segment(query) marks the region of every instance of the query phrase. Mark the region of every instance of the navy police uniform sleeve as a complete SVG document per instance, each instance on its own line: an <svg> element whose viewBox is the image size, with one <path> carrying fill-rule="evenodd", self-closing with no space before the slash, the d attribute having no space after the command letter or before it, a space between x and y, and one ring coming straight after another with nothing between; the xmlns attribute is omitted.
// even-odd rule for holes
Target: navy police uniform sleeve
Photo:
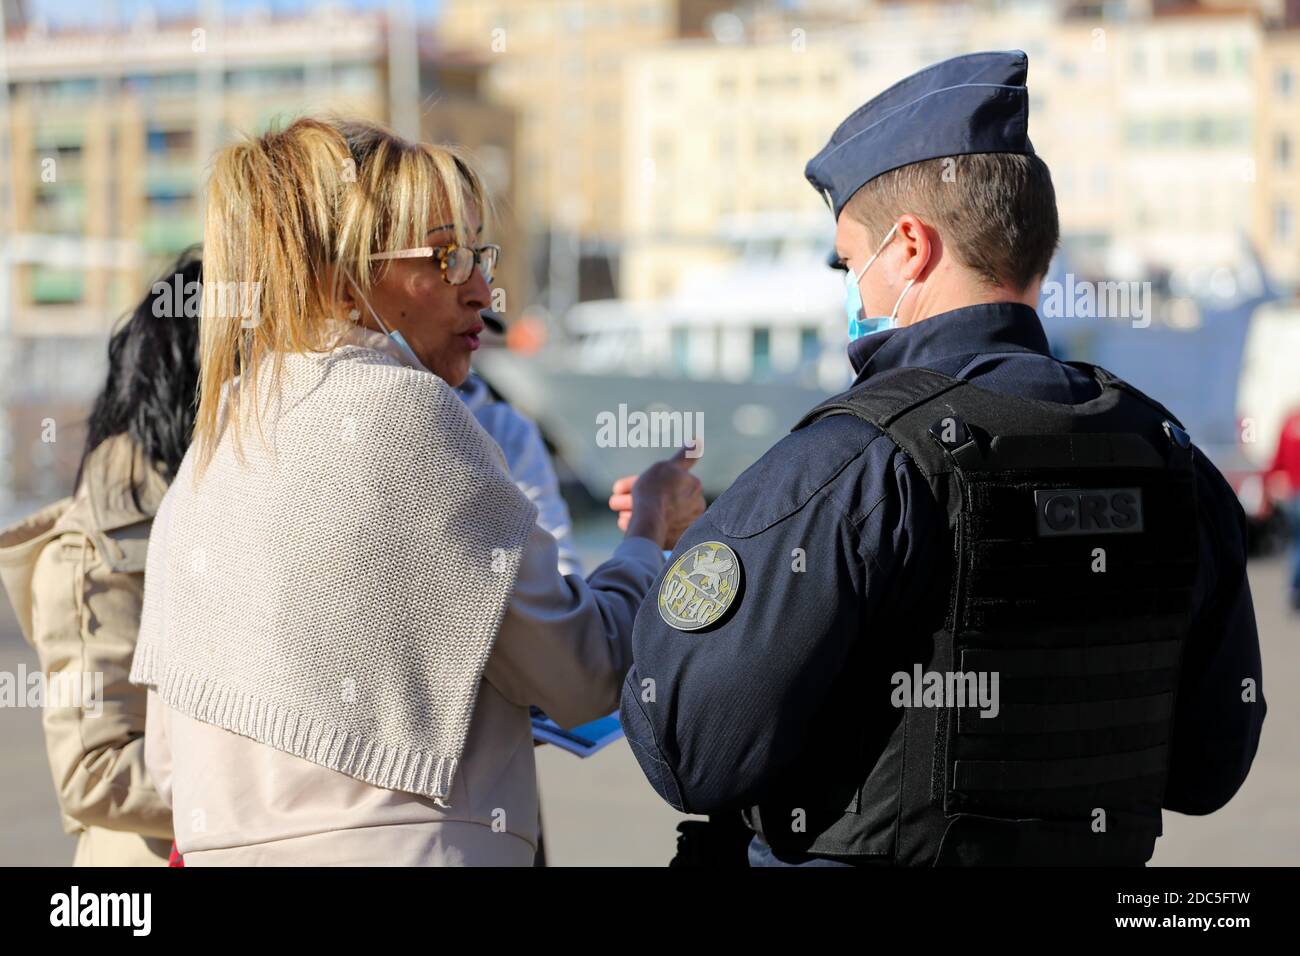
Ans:
<svg viewBox="0 0 1300 956"><path fill-rule="evenodd" d="M934 504L923 478L897 446L874 426L851 416L833 416L788 435L737 480L682 537L664 572L693 547L704 542L722 542L739 557L741 580L738 596L713 626L697 631L682 631L664 622L658 600L663 574L638 612L633 639L634 663L622 690L621 717L631 748L652 786L672 807L687 813L707 813L750 804L799 754L814 731L828 691L856 642L873 639L872 621L887 618L890 608L920 599L913 592L931 577L928 565L935 541Z"/></svg>
<svg viewBox="0 0 1300 956"><path fill-rule="evenodd" d="M1227 803L1245 780L1256 752L1266 708L1263 696L1259 642L1246 568L1246 531L1244 514L1234 492L1218 471L1197 448L1195 455L1201 547L1201 557L1196 586L1199 606L1184 648L1171 749L1171 760L1164 807L1187 814L1209 814Z"/></svg>

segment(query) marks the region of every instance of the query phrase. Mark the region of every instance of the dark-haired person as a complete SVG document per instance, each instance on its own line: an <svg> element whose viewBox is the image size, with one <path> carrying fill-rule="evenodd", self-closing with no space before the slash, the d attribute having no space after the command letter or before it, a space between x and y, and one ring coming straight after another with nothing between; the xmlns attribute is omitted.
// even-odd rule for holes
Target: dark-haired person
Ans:
<svg viewBox="0 0 1300 956"><path fill-rule="evenodd" d="M171 810L152 785L144 760L146 689L127 682L139 628L147 542L155 512L186 451L193 427L198 373L198 323L170 293L201 281L196 249L182 255L110 337L108 377L94 404L74 496L54 503L0 534L0 574L25 636L37 651L49 694L43 705L43 721L50 764L66 831L80 835L74 864L93 866L167 865L173 830Z"/></svg>
<svg viewBox="0 0 1300 956"><path fill-rule="evenodd" d="M851 114L807 167L806 175L834 213L836 254L844 267L853 387L818 408L748 471L681 537L656 593L638 612L622 704L623 727L646 776L668 803L688 813L742 812L755 833L748 855L753 865L904 864L1144 864L1161 830L1161 810L1204 815L1225 805L1249 773L1265 713L1258 639L1245 567L1245 521L1231 489L1167 409L1099 368L1053 359L1035 306L1059 233L1050 171L1029 145L1025 54L993 52L957 57L902 80Z"/></svg>

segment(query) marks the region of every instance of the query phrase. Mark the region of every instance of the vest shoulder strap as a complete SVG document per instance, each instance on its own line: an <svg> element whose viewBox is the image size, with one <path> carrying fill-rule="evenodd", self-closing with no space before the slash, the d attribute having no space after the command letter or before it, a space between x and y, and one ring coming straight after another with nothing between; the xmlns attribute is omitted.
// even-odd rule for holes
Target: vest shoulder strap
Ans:
<svg viewBox="0 0 1300 956"><path fill-rule="evenodd" d="M791 430L797 430L827 415L852 413L885 427L907 411L952 389L967 385L965 381L928 369L916 367L908 367L888 370L827 400L807 413Z"/></svg>
<svg viewBox="0 0 1300 956"><path fill-rule="evenodd" d="M913 459L927 479L952 470L951 462L940 442L915 441L913 429L901 429L893 427L899 419L969 385L966 381L925 368L907 367L888 370L829 399L813 409L796 424L793 430L805 427L820 419L835 415L850 414L876 425Z"/></svg>
<svg viewBox="0 0 1300 956"><path fill-rule="evenodd" d="M1102 387L1111 386L1121 389L1145 403L1181 429L1185 427L1181 421L1164 405L1103 367L1080 361L1070 361L1066 364L1092 374Z"/></svg>
<svg viewBox="0 0 1300 956"><path fill-rule="evenodd" d="M799 429L830 415L850 414L876 425L906 452L931 484L957 467L1025 467L1032 459L1040 467L1065 466L1083 459L1119 464L1123 461L1155 465L1170 446L1163 441L1152 444L1160 430L1177 447L1174 456L1191 462L1190 441L1177 418L1161 404L1099 366L1071 361L1071 366L1090 373L1103 390L1124 401L1108 403L1113 414L1098 420L1098 428L1110 424L1111 435L1081 435L1068 425L1070 406L1054 403L1028 402L978 389L968 382L930 369L915 367L890 369L826 401L809 412L794 428ZM1007 430L992 457L985 429ZM1022 426L1033 421L1041 428L1031 439L1017 437ZM1129 431L1138 425L1146 435L1113 433Z"/></svg>

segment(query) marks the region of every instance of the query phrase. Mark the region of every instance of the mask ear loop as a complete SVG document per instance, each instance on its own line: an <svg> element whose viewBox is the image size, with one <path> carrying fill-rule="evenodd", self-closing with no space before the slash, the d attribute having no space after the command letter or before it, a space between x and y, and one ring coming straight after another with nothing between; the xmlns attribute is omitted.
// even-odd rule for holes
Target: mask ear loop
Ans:
<svg viewBox="0 0 1300 956"><path fill-rule="evenodd" d="M348 280L352 285L357 295L388 338L397 345L418 368L425 368L423 363L400 333L389 329L385 322L381 319L357 285L349 275Z"/></svg>
<svg viewBox="0 0 1300 956"><path fill-rule="evenodd" d="M890 318L891 324L896 322L898 312L904 298L915 282L915 277L907 282L894 307L891 313Z"/></svg>
<svg viewBox="0 0 1300 956"><path fill-rule="evenodd" d="M899 224L895 223L891 229L882 240L876 249L858 274L854 278L854 282L860 282L865 273L878 257L889 242L897 230Z"/></svg>
<svg viewBox="0 0 1300 956"><path fill-rule="evenodd" d="M902 302L909 291L917 280L917 277L913 277L907 283L901 293L891 313L890 319L891 325L895 323L897 319L897 315ZM928 266L929 257L931 253L928 248L926 262L923 266L921 272Z"/></svg>
<svg viewBox="0 0 1300 956"><path fill-rule="evenodd" d="M368 300L361 292L360 288L350 275L346 276L347 280L352 286L355 293L386 335L392 336L392 332L379 316L370 304Z"/></svg>

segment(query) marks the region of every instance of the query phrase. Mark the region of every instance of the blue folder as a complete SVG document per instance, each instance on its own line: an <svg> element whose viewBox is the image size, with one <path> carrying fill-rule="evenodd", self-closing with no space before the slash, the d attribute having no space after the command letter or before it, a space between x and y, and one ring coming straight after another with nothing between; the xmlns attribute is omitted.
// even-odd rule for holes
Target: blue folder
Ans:
<svg viewBox="0 0 1300 956"><path fill-rule="evenodd" d="M552 744L584 758L590 756L624 735L616 712L591 722L568 729L562 728L534 706L531 710L532 718L532 732L535 740Z"/></svg>

